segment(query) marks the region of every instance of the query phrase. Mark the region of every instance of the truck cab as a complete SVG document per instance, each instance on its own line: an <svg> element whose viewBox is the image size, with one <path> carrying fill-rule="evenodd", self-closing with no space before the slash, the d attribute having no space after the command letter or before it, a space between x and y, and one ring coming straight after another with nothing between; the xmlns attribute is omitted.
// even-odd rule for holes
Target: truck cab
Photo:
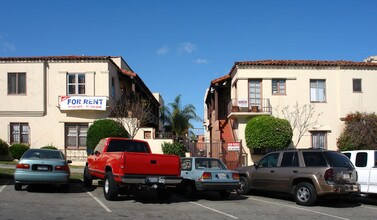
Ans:
<svg viewBox="0 0 377 220"><path fill-rule="evenodd" d="M356 150L354 151L347 151L341 152L349 158L354 165L358 174L358 182L360 185L360 192L368 194L371 193L377 194L377 150Z"/></svg>

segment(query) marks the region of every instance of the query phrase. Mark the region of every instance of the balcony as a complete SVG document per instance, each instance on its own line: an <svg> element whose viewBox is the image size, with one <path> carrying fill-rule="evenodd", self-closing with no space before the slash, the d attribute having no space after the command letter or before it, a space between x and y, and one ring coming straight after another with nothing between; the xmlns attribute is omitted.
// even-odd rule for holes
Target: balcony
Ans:
<svg viewBox="0 0 377 220"><path fill-rule="evenodd" d="M228 105L228 118L243 117L261 115L271 115L272 111L272 108L269 99L239 99L235 98L231 100L231 101Z"/></svg>

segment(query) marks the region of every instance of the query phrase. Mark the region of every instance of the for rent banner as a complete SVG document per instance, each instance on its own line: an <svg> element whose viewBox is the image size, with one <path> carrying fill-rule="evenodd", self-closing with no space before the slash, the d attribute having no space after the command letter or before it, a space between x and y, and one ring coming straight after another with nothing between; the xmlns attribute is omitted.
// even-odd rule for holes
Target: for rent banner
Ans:
<svg viewBox="0 0 377 220"><path fill-rule="evenodd" d="M74 96L61 96L60 99L60 109L63 110L95 110L106 111L106 103L107 97L98 97Z"/></svg>

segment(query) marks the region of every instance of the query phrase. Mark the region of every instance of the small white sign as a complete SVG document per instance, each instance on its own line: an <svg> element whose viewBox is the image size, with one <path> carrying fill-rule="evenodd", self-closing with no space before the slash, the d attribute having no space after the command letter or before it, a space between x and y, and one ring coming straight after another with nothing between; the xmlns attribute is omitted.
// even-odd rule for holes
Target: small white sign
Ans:
<svg viewBox="0 0 377 220"><path fill-rule="evenodd" d="M228 146L228 151L240 151L240 143L238 142L232 142L227 144Z"/></svg>
<svg viewBox="0 0 377 220"><path fill-rule="evenodd" d="M60 99L60 109L63 110L95 110L106 111L106 103L107 97L100 97L94 96L96 97L78 96L61 96Z"/></svg>
<svg viewBox="0 0 377 220"><path fill-rule="evenodd" d="M248 107L248 100L246 99L239 98L238 101L238 106L241 107Z"/></svg>

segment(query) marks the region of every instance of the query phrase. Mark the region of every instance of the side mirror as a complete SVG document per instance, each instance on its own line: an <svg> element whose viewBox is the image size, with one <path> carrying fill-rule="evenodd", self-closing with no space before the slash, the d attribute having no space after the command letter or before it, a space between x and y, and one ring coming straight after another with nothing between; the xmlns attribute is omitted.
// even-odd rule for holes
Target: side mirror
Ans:
<svg viewBox="0 0 377 220"><path fill-rule="evenodd" d="M253 166L256 168L254 169L258 169L260 165L259 162L255 162Z"/></svg>
<svg viewBox="0 0 377 220"><path fill-rule="evenodd" d="M67 160L67 164L71 164L72 162L72 160Z"/></svg>
<svg viewBox="0 0 377 220"><path fill-rule="evenodd" d="M94 153L97 157L98 155L99 157L100 153L99 151L95 151Z"/></svg>

